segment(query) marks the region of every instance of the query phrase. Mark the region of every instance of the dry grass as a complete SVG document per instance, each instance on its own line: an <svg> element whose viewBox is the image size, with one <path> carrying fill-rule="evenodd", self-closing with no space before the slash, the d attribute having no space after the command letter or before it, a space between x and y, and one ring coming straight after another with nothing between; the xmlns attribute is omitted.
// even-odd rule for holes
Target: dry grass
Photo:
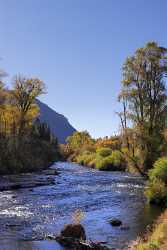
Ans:
<svg viewBox="0 0 167 250"><path fill-rule="evenodd" d="M167 209L158 219L152 228L152 230L144 235L143 238L137 238L136 241L131 242L129 246L125 249L132 250L167 250Z"/></svg>

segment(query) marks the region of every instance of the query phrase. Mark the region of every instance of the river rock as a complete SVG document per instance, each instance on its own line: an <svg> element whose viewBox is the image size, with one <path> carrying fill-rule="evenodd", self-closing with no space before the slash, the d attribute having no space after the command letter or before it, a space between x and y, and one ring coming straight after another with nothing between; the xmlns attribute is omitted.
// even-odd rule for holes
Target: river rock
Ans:
<svg viewBox="0 0 167 250"><path fill-rule="evenodd" d="M80 245L80 241L85 241L86 239L86 235L84 227L80 224L68 224L67 226L66 224L60 233L60 234L56 239L62 246L69 247L73 249L77 248L75 247ZM79 247L78 249L80 249Z"/></svg>
<svg viewBox="0 0 167 250"><path fill-rule="evenodd" d="M84 227L80 224L70 224L66 225L62 231L61 230L60 236L73 238L76 239L82 240L86 240L86 235Z"/></svg>
<svg viewBox="0 0 167 250"><path fill-rule="evenodd" d="M122 221L118 219L112 219L108 222L113 226L121 226L122 225Z"/></svg>
<svg viewBox="0 0 167 250"><path fill-rule="evenodd" d="M81 241L80 240L68 237L67 237L60 236L56 237L56 239L62 246L67 247L74 250L114 250L116 249L111 249L106 246L104 246L100 243L89 242Z"/></svg>
<svg viewBox="0 0 167 250"><path fill-rule="evenodd" d="M86 242L86 235L84 227L80 224L69 224L64 227L59 236L56 237L56 239L61 245L65 247L69 247L74 250L109 250L109 248L105 246L104 246L100 243L90 242ZM52 238L53 237L49 238L52 239Z"/></svg>
<svg viewBox="0 0 167 250"><path fill-rule="evenodd" d="M88 248L90 250L115 250L113 247L112 249L107 247L108 246L104 246L100 243L96 243L92 242L89 244L90 249Z"/></svg>
<svg viewBox="0 0 167 250"><path fill-rule="evenodd" d="M15 199L19 196L14 195L10 198Z"/></svg>

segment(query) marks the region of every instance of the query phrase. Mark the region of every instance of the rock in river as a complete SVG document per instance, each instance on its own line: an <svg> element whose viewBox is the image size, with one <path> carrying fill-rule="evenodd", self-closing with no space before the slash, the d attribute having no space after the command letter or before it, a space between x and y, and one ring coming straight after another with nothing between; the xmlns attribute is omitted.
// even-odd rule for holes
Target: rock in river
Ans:
<svg viewBox="0 0 167 250"><path fill-rule="evenodd" d="M63 230L62 230L60 235L64 237L68 237L81 240L86 240L86 235L84 227L80 224L69 224L65 226Z"/></svg>
<svg viewBox="0 0 167 250"><path fill-rule="evenodd" d="M112 219L108 222L113 226L121 226L122 225L122 221L118 219Z"/></svg>
<svg viewBox="0 0 167 250"><path fill-rule="evenodd" d="M86 235L84 227L80 224L69 224L64 227L64 228L56 239L61 245L72 248L74 250L109 250L109 248L105 246L103 246L99 243L90 242L86 242Z"/></svg>
<svg viewBox="0 0 167 250"><path fill-rule="evenodd" d="M66 247L71 247L73 248L79 245L80 245L80 241L85 241L86 239L86 235L84 227L80 224L67 224L69 225L65 225L60 234L56 239L60 244Z"/></svg>

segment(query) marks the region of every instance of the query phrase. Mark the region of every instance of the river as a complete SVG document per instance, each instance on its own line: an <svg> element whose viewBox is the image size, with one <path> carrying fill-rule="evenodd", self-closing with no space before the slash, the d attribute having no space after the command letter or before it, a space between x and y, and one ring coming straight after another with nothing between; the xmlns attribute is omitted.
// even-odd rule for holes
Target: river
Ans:
<svg viewBox="0 0 167 250"><path fill-rule="evenodd" d="M151 223L157 216L160 212L157 208L148 206L144 197L143 191L145 183L141 177L122 172L105 172L94 170L76 164L60 162L53 165L52 167L58 170L60 174L55 177L55 184L32 188L27 188L0 192L0 250L60 250L64 249L59 244L54 241L44 240L46 235L51 234L58 234L65 224L72 222L73 213L78 209L82 211L84 216L81 222L84 226L86 230L87 238L96 241L104 241L107 245L115 248L121 250L126 246L129 241L135 239L137 235L144 231L147 225ZM124 226L129 228L112 227L108 221L113 218L118 218L122 220Z"/></svg>

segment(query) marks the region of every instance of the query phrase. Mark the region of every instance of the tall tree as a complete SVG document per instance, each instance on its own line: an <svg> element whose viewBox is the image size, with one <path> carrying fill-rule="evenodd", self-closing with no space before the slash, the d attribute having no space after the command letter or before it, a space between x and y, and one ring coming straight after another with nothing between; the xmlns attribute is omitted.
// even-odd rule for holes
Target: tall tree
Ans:
<svg viewBox="0 0 167 250"><path fill-rule="evenodd" d="M123 72L122 91L120 95L120 100L122 100L123 104L127 103L126 109L123 113L123 117L127 118L122 120L124 123L122 123L125 127L125 120L128 118L132 123L133 127L138 138L139 151L143 157L144 167L150 167L152 163L158 152L159 147L161 143L162 133L166 125L167 106L167 102L165 79L167 75L167 49L159 46L154 42L148 42L145 47L138 49L132 57L128 57L123 67Z"/></svg>
<svg viewBox="0 0 167 250"><path fill-rule="evenodd" d="M12 98L13 101L15 106L16 106L19 113L19 132L20 136L24 131L26 123L27 124L31 123L35 117L36 117L38 112L38 108L35 102L35 99L40 95L44 93L45 88L44 84L40 79L36 78L27 78L19 76L17 76L14 80L13 84L14 88L12 92L12 94L14 98Z"/></svg>

